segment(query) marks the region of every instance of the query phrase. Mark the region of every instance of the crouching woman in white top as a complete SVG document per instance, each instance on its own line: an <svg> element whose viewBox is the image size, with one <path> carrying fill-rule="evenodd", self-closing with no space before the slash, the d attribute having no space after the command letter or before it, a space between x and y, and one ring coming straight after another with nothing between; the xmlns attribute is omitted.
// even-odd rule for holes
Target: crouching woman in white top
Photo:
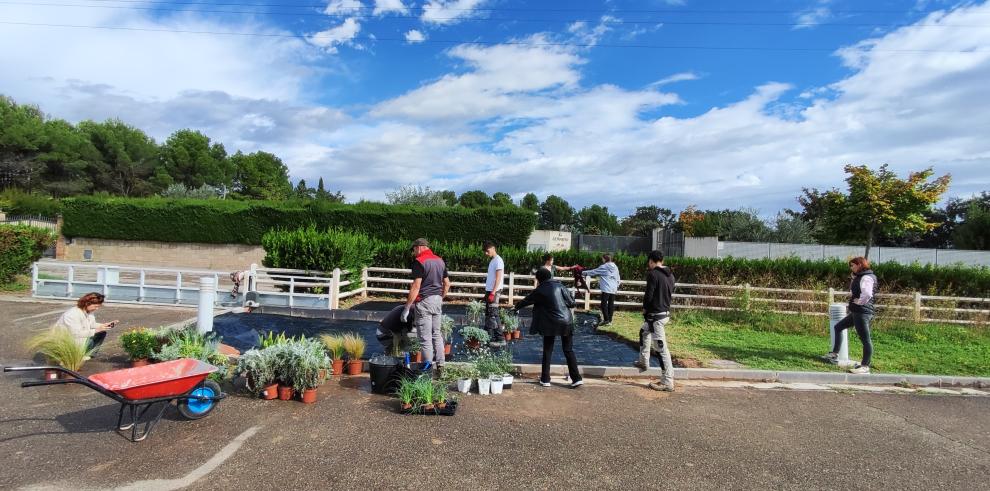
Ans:
<svg viewBox="0 0 990 491"><path fill-rule="evenodd" d="M116 320L103 324L97 324L94 314L103 304L105 299L101 293L92 292L84 295L78 299L76 306L63 313L54 327L67 329L75 337L78 342L86 347L87 351L91 350L94 354L105 340L107 330L113 327L120 321Z"/></svg>

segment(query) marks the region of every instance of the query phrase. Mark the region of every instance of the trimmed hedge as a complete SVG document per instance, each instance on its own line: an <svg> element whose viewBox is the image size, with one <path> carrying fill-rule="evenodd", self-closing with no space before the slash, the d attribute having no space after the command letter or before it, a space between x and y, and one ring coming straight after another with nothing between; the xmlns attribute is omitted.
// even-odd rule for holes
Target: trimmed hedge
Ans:
<svg viewBox="0 0 990 491"><path fill-rule="evenodd" d="M845 261L809 261L798 259L726 259L669 257L664 263L673 269L678 282L683 283L726 285L740 285L749 283L755 286L796 289L826 289L831 287L844 292L849 286L849 270ZM890 293L919 291L929 295L968 296L986 298L990 292L990 268L958 267L941 267L882 263L874 266L882 291ZM480 245L469 246L445 244L435 244L433 251L443 257L450 271L487 272L488 258L482 254ZM519 248L503 247L498 250L506 265L507 270L520 274L529 274L542 263L542 252L530 252ZM409 267L410 258L407 243L379 244L374 260L374 266L404 268ZM623 279L644 281L647 265L646 256L636 256L619 253L614 258ZM554 253L555 263L568 266L578 264L588 268L600 265L600 254L580 251L560 251Z"/></svg>
<svg viewBox="0 0 990 491"><path fill-rule="evenodd" d="M329 272L336 268L351 272L343 279L353 281L345 290L352 290L359 287L362 268L371 264L376 248L376 241L362 233L347 232L337 229L330 229L326 231L318 231L314 226L290 231L278 230L266 232L261 241L266 253L263 263L265 267L310 270Z"/></svg>
<svg viewBox="0 0 990 491"><path fill-rule="evenodd" d="M63 199L63 234L68 237L177 242L261 244L263 235L270 230L303 228L312 225L319 229L336 228L358 231L383 241L410 241L418 237L455 242L471 242L487 239L502 244L524 247L535 226L535 217L531 212L514 207L456 208L425 208L367 203L350 205L313 201L284 202L145 198L102 198L81 197Z"/></svg>
<svg viewBox="0 0 990 491"><path fill-rule="evenodd" d="M34 227L18 225L0 225L0 284L10 283L17 275L27 273L33 263L41 258L45 250L49 248L56 240L54 234L48 230Z"/></svg>

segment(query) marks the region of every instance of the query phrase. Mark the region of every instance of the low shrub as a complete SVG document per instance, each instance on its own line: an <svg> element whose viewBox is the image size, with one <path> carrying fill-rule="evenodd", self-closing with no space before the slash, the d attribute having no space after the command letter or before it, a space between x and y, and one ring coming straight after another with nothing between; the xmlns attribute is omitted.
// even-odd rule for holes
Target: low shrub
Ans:
<svg viewBox="0 0 990 491"><path fill-rule="evenodd" d="M30 269L32 263L40 259L45 251L56 241L53 233L45 229L20 225L0 225L0 284L10 283L18 275L27 273Z"/></svg>

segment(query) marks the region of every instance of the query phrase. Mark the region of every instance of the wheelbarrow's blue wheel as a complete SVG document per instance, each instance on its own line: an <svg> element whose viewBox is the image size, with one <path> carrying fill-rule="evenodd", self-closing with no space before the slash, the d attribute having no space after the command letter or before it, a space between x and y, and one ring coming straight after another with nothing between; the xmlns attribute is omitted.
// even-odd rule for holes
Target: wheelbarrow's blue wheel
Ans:
<svg viewBox="0 0 990 491"><path fill-rule="evenodd" d="M186 418L192 420L199 419L209 414L215 407L218 401L212 400L203 400L192 398L178 402L178 411ZM195 387L189 394L190 396L209 397L215 397L222 393L218 384L212 381L206 381L205 384Z"/></svg>

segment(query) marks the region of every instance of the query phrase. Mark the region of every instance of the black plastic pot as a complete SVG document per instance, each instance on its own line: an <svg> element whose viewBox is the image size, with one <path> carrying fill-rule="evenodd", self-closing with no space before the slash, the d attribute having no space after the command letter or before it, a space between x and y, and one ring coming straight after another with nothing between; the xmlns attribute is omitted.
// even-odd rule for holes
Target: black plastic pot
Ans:
<svg viewBox="0 0 990 491"><path fill-rule="evenodd" d="M388 394L394 392L397 387L399 379L404 369L402 362L398 358L390 357L377 357L369 360L369 369L372 392L380 394Z"/></svg>

